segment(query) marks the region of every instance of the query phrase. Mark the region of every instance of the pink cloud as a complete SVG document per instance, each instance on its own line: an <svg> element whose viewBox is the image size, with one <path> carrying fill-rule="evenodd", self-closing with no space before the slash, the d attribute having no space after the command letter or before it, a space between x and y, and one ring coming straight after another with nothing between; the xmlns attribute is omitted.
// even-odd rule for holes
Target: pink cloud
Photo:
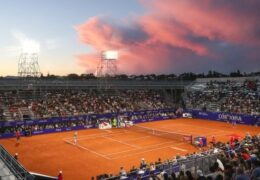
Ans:
<svg viewBox="0 0 260 180"><path fill-rule="evenodd" d="M238 0L234 3L223 0L141 0L140 3L147 7L147 11L141 16L130 22L109 22L103 17L93 17L89 19L84 23L76 27L78 33L79 39L82 43L92 47L94 51L88 54L78 55L77 58L79 65L85 67L87 72L95 72L97 66L100 60L100 51L114 49L119 51L119 57L118 66L120 72L129 74L138 73L138 74L189 71L200 70L203 66L206 72L212 66L208 65L216 59L220 62L219 68L233 57L232 53L237 52L242 48L245 57L251 57L246 54L251 47L259 49L260 43L260 26L258 22L260 15L259 11L260 7L259 1L255 0ZM245 61L240 60L242 68ZM225 53L218 53L223 51Z"/></svg>
<svg viewBox="0 0 260 180"><path fill-rule="evenodd" d="M233 1L217 0L168 0L161 1L153 0L143 0L142 2L154 12L165 15L165 17L172 17L192 31L196 35L206 37L212 40L223 40L243 44L241 43L258 44L258 46L260 42L259 33L256 39L255 33L259 32L259 20L260 14L259 10L260 6L260 1L254 0L238 0L234 3Z"/></svg>

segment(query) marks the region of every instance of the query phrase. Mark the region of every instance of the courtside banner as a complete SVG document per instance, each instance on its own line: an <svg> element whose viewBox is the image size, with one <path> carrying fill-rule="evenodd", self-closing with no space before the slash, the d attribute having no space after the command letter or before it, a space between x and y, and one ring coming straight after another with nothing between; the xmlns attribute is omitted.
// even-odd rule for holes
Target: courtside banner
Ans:
<svg viewBox="0 0 260 180"><path fill-rule="evenodd" d="M25 125L33 125L50 124L67 122L76 121L92 121L104 118L113 118L122 115L129 117L136 116L143 116L141 117L147 116L145 117L151 116L154 114L160 114L172 112L173 114L175 111L175 109L160 109L156 110L147 110L143 111L125 112L116 113L96 114L92 114L75 116L65 117L56 117L44 118L31 120L16 121L18 120L4 121L0 121L0 127L13 127ZM163 115L157 118L161 118L164 119ZM150 118L145 118L145 119L149 119ZM152 120L153 118L153 117L151 118Z"/></svg>
<svg viewBox="0 0 260 180"><path fill-rule="evenodd" d="M10 121L0 121L0 128L7 128L11 129L17 127L25 126L29 126L34 127L34 125L52 125L54 128L40 130L32 128L32 135L60 132L75 130L79 129L98 128L97 122L102 119L110 119L115 118L120 119L121 117L125 117L134 123L148 122L153 121L157 121L161 120L172 119L176 117L174 114L176 110L174 109L157 109L155 110L149 110L129 112L110 113L102 114L90 114L77 116L65 117L54 117L31 120L16 121L18 120ZM6 133L1 133L0 138L14 137L14 134L7 130ZM83 126L78 125L73 127L62 127L68 123L72 123L70 122L81 124L86 124ZM61 126L56 127L57 124L60 124Z"/></svg>
<svg viewBox="0 0 260 180"><path fill-rule="evenodd" d="M237 114L224 112L211 112L205 111L207 112L196 110L186 110L186 112L191 113L194 118L208 119L211 120L225 122L230 121L234 121L239 124L254 125L260 125L260 124L259 120L260 116L254 116L241 114Z"/></svg>

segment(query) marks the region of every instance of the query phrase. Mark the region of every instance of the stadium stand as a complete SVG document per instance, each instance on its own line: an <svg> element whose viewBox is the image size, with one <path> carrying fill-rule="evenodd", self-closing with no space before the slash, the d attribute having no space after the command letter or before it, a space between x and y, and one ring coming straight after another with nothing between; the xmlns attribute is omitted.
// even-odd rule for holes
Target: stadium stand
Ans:
<svg viewBox="0 0 260 180"><path fill-rule="evenodd" d="M121 91L116 95L109 95L99 94L96 92L91 92L71 90L65 90L61 91L55 90L57 91L49 91L45 92L41 98L34 99L30 98L25 99L21 98L18 94L11 92L4 92L0 93L1 105L2 108L1 119L12 120L30 119L53 117L59 117L80 115L84 114L93 113L109 113L114 112L156 109L160 109L167 108L171 107L164 100L162 95L158 91L148 90L143 90L135 91L131 90Z"/></svg>
<svg viewBox="0 0 260 180"><path fill-rule="evenodd" d="M228 143L224 143L218 142L211 148L199 153L188 154L184 156L174 156L173 159L169 159L162 161L159 157L158 161L149 163L148 162L140 163L140 167L134 167L128 172L122 173L123 166L119 174L115 176L111 174L104 174L97 176L97 180L110 179L108 180L117 179L149 179L154 180L161 179L165 180L178 179L211 179L215 180L220 179L233 179L237 180L244 179L249 179L256 180L260 178L260 134L256 136L251 136L249 133L245 138L240 141L236 140L234 148Z"/></svg>
<svg viewBox="0 0 260 180"><path fill-rule="evenodd" d="M42 92L25 92L21 93L11 90L4 90L0 91L0 121L20 120L43 119L51 117L67 117L88 114L98 114L124 112L128 111L153 110L172 108L176 106L167 102L163 91L143 89L135 90L112 90L107 93L99 90L67 89L49 89ZM182 157L178 156L164 161L158 160L157 162L147 163L141 167L133 167L130 172L124 173L123 169L120 176L114 176L110 174L99 175L97 179L164 179L174 179L174 177L181 179L185 178L190 179L216 179L235 179L241 176L244 176L252 179L257 178L260 170L259 163L260 136L252 137L248 136L240 142L237 141L234 149L228 144L219 143L214 147L201 153L188 154ZM260 103L260 84L258 79L249 80L247 79L213 79L215 80L201 81L199 80L188 86L186 91L183 95L184 102L187 109L197 109L205 111L212 111L254 115L259 117L260 113L259 105ZM72 122L47 123L43 125L32 125L23 129L28 128L33 131L37 131L46 129L65 128L95 124L97 121L91 121L79 120ZM146 118L158 118L162 117L171 118L176 117L175 112L157 112L131 116L130 120ZM15 127L0 128L0 133L15 133ZM225 171L220 168L221 163L223 164ZM34 93L32 98L29 93ZM130 118L128 117L119 117L122 118Z"/></svg>
<svg viewBox="0 0 260 180"><path fill-rule="evenodd" d="M186 108L191 109L205 110L209 111L226 112L239 114L260 115L260 106L259 108L260 100L260 96L259 92L260 88L260 82L257 80L248 80L240 81L234 80L218 81L214 81L204 82L199 82L199 81L195 83L187 89L187 92L184 97L186 106Z"/></svg>

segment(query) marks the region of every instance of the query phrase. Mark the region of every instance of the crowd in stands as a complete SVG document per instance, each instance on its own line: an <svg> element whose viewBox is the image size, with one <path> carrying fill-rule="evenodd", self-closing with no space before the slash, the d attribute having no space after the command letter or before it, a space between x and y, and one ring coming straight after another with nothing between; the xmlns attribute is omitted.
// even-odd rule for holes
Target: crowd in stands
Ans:
<svg viewBox="0 0 260 180"><path fill-rule="evenodd" d="M112 95L101 94L103 93L69 90L64 90L62 91L52 91L46 92L36 99L31 98L27 98L27 99L19 97L19 94L14 93L10 92L4 92L0 93L0 119L4 119L6 115L2 107L6 107L6 108L10 114L10 119L18 120L24 117L22 112L25 108L29 113L26 114L32 118L36 118L59 117L80 115L92 113L100 113L98 114L116 112L130 111L141 110L158 109L169 108L160 92L156 91L148 90L131 91L133 90L121 91L116 94Z"/></svg>
<svg viewBox="0 0 260 180"><path fill-rule="evenodd" d="M137 179L160 180L208 180L256 180L260 179L260 134L258 135L252 136L248 133L244 139L240 140L236 139L232 142L223 143L219 142L215 143L209 148L197 153L189 154L182 156L177 155L173 159L162 161L159 157L158 161L150 163L146 162L145 159L141 159L140 166L138 167L133 166L128 173L122 166L120 169L119 175L105 174L97 176L97 180L111 179ZM211 164L206 160L202 166L198 159L207 158L211 158L215 160ZM193 166L185 166L194 162L195 162ZM173 167L177 167L174 171Z"/></svg>
<svg viewBox="0 0 260 180"><path fill-rule="evenodd" d="M194 109L227 112L241 114L260 115L260 83L256 80L245 80L244 82L228 81L223 82L219 81L212 81L203 85L199 88L196 89L192 88L187 92L187 96L185 100L187 108Z"/></svg>
<svg viewBox="0 0 260 180"><path fill-rule="evenodd" d="M167 104L162 92L154 90L130 90L118 91L114 94L106 94L101 92L95 91L67 90L50 90L41 93L37 98L33 97L32 95L26 98L21 96L19 93L12 91L4 91L0 92L0 120L20 120L25 117L38 119L40 118L57 117L72 116L93 113L104 113L130 111L156 109L168 108L171 107ZM228 112L241 114L260 115L260 91L259 93L260 85L257 80L247 80L243 82L229 81L212 81L206 84L201 89L189 90L184 98L186 107L190 109L202 109L212 111Z"/></svg>
<svg viewBox="0 0 260 180"><path fill-rule="evenodd" d="M16 130L18 130L26 135L26 132L29 131L30 133L28 134L32 134L34 132L48 130L56 129L69 128L79 127L86 126L98 127L99 123L104 121L108 122L112 125L112 122L115 117L110 118L100 117L98 118L93 115L94 116L89 116L89 119L75 120L72 121L68 119L64 120L61 121L63 122L52 122L47 123L35 124L29 125L31 124L23 125L18 125L15 127L12 126L8 127L0 127L0 133L4 133L8 134L9 133L14 134ZM124 114L118 115L118 118L116 118L119 122L132 121L138 120L157 119L155 118L164 119L168 119L175 118L176 116L174 112L156 112L150 111L152 112L147 112L144 114L135 115L127 114L129 115ZM117 123L118 125L121 123Z"/></svg>

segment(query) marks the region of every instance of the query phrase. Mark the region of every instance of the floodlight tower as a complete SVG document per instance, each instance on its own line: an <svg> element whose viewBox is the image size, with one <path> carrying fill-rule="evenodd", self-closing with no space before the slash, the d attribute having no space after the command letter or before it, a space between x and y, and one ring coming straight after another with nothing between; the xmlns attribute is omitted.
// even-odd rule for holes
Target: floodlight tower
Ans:
<svg viewBox="0 0 260 180"><path fill-rule="evenodd" d="M117 73L117 68L118 52L113 50L109 50L107 51L102 51L101 53L101 57L100 62L97 68L96 75L96 76L100 78L100 86L105 88L106 89L110 87L109 83L107 81L110 77L114 77Z"/></svg>
<svg viewBox="0 0 260 180"><path fill-rule="evenodd" d="M101 57L100 62L97 68L97 77L109 77L113 76L117 74L117 67L118 53L119 52L110 50L108 51L102 51L101 53Z"/></svg>
<svg viewBox="0 0 260 180"><path fill-rule="evenodd" d="M40 50L40 44L33 40L27 39L25 37L21 43L21 53L18 62L18 76L20 80L20 87L16 90L19 95L19 97L23 99L28 98L36 98L37 85L40 79L37 77L40 77L41 73L40 74L40 69L38 61L38 54Z"/></svg>
<svg viewBox="0 0 260 180"><path fill-rule="evenodd" d="M18 67L18 76L23 78L30 77L35 78L40 76L41 74L38 61L38 53L22 53L19 58Z"/></svg>

